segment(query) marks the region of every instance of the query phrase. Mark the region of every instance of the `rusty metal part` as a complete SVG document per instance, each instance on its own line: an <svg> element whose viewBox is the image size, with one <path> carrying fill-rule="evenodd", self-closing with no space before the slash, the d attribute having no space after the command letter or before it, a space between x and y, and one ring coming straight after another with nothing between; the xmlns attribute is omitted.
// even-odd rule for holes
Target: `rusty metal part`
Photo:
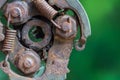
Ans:
<svg viewBox="0 0 120 80"><path fill-rule="evenodd" d="M76 36L76 32L77 28L76 27L77 25L75 20L71 17L67 15L63 15L63 16L58 17L55 21L57 24L61 26L61 30L60 30L56 28L56 34L61 37L66 39L70 39L75 37Z"/></svg>
<svg viewBox="0 0 120 80"><path fill-rule="evenodd" d="M51 30L51 26L47 23L41 20L32 20L28 22L27 22L23 28L22 33L22 39L23 41L26 45L27 46L30 48L34 49L35 50L39 50L48 45L51 39L52 35ZM42 29L44 36L42 40L43 41L37 42L35 42L31 40L29 36L29 32L32 27L40 27Z"/></svg>
<svg viewBox="0 0 120 80"><path fill-rule="evenodd" d="M50 20L52 20L58 12L53 8L44 0L33 0L34 3L40 12L41 15L49 19Z"/></svg>
<svg viewBox="0 0 120 80"><path fill-rule="evenodd" d="M3 33L3 25L0 21L0 42L4 40L5 36Z"/></svg>
<svg viewBox="0 0 120 80"><path fill-rule="evenodd" d="M85 10L79 0L50 0L48 1L50 5L54 5L62 9L69 9L73 10L76 14L78 18L79 22L80 30L81 30L80 33L81 31L80 35L80 39L76 42L76 46L75 46L77 50L83 50L85 46L85 43L83 44L82 42L86 42L86 40L91 34L91 29L89 20ZM78 46L81 45L83 46Z"/></svg>
<svg viewBox="0 0 120 80"><path fill-rule="evenodd" d="M76 42L75 47L78 50L83 50L85 47L85 45L87 37L91 35L91 32L89 20L87 15L82 5L79 1L80 0L15 0L10 3L7 4L4 9L5 11L4 15L8 20L8 25L7 23L8 28L5 28L5 33L6 33L5 38L1 37L1 34L5 35L4 34L2 29L4 28L0 23L0 41L4 40L4 43L0 42L0 47L3 46L2 50L6 53L13 53L11 54L7 54L5 59L4 61L0 63L0 68L9 76L10 80L61 80L65 80L66 78L66 74L69 73L68 65L71 51L72 51L73 47L74 40L76 36L77 32L77 28L78 24L79 24L81 32L80 35L80 39ZM19 75L13 72L10 67L8 60L8 58L23 74L24 76ZM45 62L45 67L46 65L45 71L43 71L41 76L35 77L34 74L39 71L40 71L41 65L41 60ZM36 31L32 30L33 34L37 39L42 38L42 40L38 42L34 41L33 41L30 36L32 34L28 32L34 27L38 27ZM76 15L71 17L71 16L63 14L69 9L73 11ZM15 30L8 29L11 22L14 26L13 27ZM1 3L0 4L0 8L5 4L6 0L5 0Z"/></svg>
<svg viewBox="0 0 120 80"><path fill-rule="evenodd" d="M24 74L29 75L27 74L32 74L39 70L40 66L40 61L41 63L39 55L35 52L32 50L27 50L25 51L24 52L24 53L17 54L15 58L15 64Z"/></svg>
<svg viewBox="0 0 120 80"><path fill-rule="evenodd" d="M8 0L0 0L0 10L3 6L7 1Z"/></svg>
<svg viewBox="0 0 120 80"><path fill-rule="evenodd" d="M69 69L67 67L68 64L71 51L72 51L73 41L75 37L75 36L69 39L61 38L62 37L56 34L58 33L55 33L54 36L54 41L53 45L50 49L48 53L47 63L46 65L46 69L45 73L40 77L35 79L38 80L64 80L66 79L66 75L69 71ZM74 31L74 28L72 28L71 31ZM77 31L77 29L74 34L75 35ZM78 27L74 25L74 26L71 27ZM63 19L64 21L64 16ZM60 32L62 33L61 30ZM72 24L74 24L73 22Z"/></svg>
<svg viewBox="0 0 120 80"><path fill-rule="evenodd" d="M0 69L2 69L7 75L8 73L9 78L11 79L9 80L36 80L34 79L22 76L19 75L15 73L11 70L9 62L8 61L6 66L4 66L4 61L0 63Z"/></svg>
<svg viewBox="0 0 120 80"><path fill-rule="evenodd" d="M16 30L12 30L8 29L6 31L4 43L3 42L3 47L2 51L6 53L12 53L14 50L15 43L14 45L16 34Z"/></svg>
<svg viewBox="0 0 120 80"><path fill-rule="evenodd" d="M39 70L39 69L41 62L39 55L34 51L31 49L29 49L23 46L19 41L17 37L14 38L16 38L15 42L16 46L15 44L16 48L15 46L14 50L12 54L9 54L9 59L22 73L26 76L31 76L29 77L33 76L34 73Z"/></svg>
<svg viewBox="0 0 120 80"><path fill-rule="evenodd" d="M8 20L9 15L11 15L11 19L10 22L17 25L25 23L30 17L29 14L29 8L28 4L24 1L15 1L11 3L9 3L7 4L5 10L5 16Z"/></svg>
<svg viewBox="0 0 120 80"><path fill-rule="evenodd" d="M63 38L55 33L54 42L53 46L52 46L48 52L48 56L46 66L46 70L42 76L41 77L33 78L24 77L14 73L8 66L6 71L5 69L7 68L3 67L2 66L3 71L8 74L11 80L19 79L18 78L18 76L20 80L24 79L25 80L64 80L66 79L66 75L69 71L69 69L67 67L69 60L70 54L72 50L73 42L73 40L75 36L74 37L69 39L69 38L67 39ZM23 50L19 50L17 54L20 54L18 53L22 54L23 51L24 53L24 48ZM16 59L18 59L17 57L19 56L15 55L17 56ZM70 30L74 30L73 28ZM26 56L22 57L25 58L25 57ZM29 65L26 66L29 67ZM75 27L77 26L72 26ZM25 63L24 59L23 60ZM74 24L73 22L72 24ZM22 61L21 59L20 61ZM77 30L76 31L77 33Z"/></svg>
<svg viewBox="0 0 120 80"><path fill-rule="evenodd" d="M46 17L48 19L59 29L61 29L61 27L57 24L54 22L53 18L55 18L58 13L58 11L57 11L52 7L44 0L33 0L34 3L37 8L42 16Z"/></svg>

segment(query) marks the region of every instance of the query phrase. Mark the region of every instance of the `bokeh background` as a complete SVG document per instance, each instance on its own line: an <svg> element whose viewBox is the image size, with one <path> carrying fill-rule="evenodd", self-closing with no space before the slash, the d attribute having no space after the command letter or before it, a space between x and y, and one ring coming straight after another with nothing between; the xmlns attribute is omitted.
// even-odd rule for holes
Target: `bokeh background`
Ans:
<svg viewBox="0 0 120 80"><path fill-rule="evenodd" d="M92 32L92 36L88 38L87 44L85 50L80 52L74 49L71 55L69 66L69 68L71 71L68 75L68 76L67 80L120 80L120 0L80 0L87 12L91 23ZM8 80L8 78L6 74L4 74L0 69L0 80ZM4 56L1 52L0 54L0 60L1 62L4 58ZM17 70L13 67L13 68L15 71Z"/></svg>

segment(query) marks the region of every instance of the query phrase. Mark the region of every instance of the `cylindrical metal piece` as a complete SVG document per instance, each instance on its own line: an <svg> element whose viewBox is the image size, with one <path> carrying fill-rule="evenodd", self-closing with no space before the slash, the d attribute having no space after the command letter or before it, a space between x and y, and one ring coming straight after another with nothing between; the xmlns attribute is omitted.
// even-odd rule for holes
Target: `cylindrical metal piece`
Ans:
<svg viewBox="0 0 120 80"><path fill-rule="evenodd" d="M53 8L44 0L33 0L34 3L38 9L41 15L49 19L50 20L52 20L58 12Z"/></svg>
<svg viewBox="0 0 120 80"><path fill-rule="evenodd" d="M2 51L6 53L12 53L14 49L14 45L16 34L16 30L8 30L10 29L6 30L5 41L4 39L3 50Z"/></svg>

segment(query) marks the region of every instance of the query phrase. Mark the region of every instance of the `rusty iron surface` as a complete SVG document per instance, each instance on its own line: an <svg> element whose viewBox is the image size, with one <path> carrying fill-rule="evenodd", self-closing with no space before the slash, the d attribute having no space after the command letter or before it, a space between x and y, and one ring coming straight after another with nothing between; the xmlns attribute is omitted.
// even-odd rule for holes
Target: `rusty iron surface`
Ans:
<svg viewBox="0 0 120 80"><path fill-rule="evenodd" d="M5 36L3 33L3 25L0 21L0 42L4 40Z"/></svg>
<svg viewBox="0 0 120 80"><path fill-rule="evenodd" d="M0 0L0 10L2 8L7 1L8 0Z"/></svg>
<svg viewBox="0 0 120 80"><path fill-rule="evenodd" d="M27 25L26 23L22 30L22 39L26 45L27 47L28 45L30 49L31 48L35 50L38 50L44 47L49 44L50 41L52 36L51 29L51 27L48 23L41 20L32 20L28 22L27 21ZM41 28L43 32L44 36L41 42L33 42L29 37L28 33L32 27L35 27L33 26Z"/></svg>
<svg viewBox="0 0 120 80"><path fill-rule="evenodd" d="M87 15L81 3L77 0L21 0L15 0L11 2L7 3L5 2L8 0L0 0L0 9L4 11L4 15L7 21L7 26L2 24L0 21L0 50L4 52L6 56L5 60L0 63L0 69L1 69L8 75L10 80L64 80L68 77L65 76L71 71L68 68L69 61L71 52L72 52L73 46L75 45L76 50L82 50L85 48L85 44L87 40L87 39L91 34L90 23ZM13 63L23 75L17 74L16 73L12 71L9 61ZM42 62L46 63L45 64L45 69L42 73L42 74L37 77L33 76L37 73L41 71ZM74 42L76 36L79 28L81 33L79 34L80 38L75 44ZM69 10L71 10L76 14L73 16L71 16L65 13ZM10 25L11 23L12 27L11 29ZM77 26L79 25L80 27Z"/></svg>

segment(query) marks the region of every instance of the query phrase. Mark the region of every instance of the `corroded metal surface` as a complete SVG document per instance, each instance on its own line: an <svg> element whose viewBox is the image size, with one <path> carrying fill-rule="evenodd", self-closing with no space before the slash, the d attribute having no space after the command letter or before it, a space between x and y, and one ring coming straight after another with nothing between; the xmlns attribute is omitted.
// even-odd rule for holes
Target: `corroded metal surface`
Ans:
<svg viewBox="0 0 120 80"><path fill-rule="evenodd" d="M17 54L17 56L15 58L15 64L23 73L27 75L30 74L34 73L39 70L40 64L41 62L38 54L32 50L27 50L22 53Z"/></svg>
<svg viewBox="0 0 120 80"><path fill-rule="evenodd" d="M91 34L91 32L89 20L87 15L81 3L77 0L21 0L15 0L9 3L5 4L7 0L1 0L0 3L0 8L5 11L4 12L5 17L7 20L7 26L4 26L0 21L0 50L2 50L6 55L6 56L5 60L0 63L0 69L1 69L9 76L10 80L64 80L68 77L65 76L71 71L68 68L69 61L70 55L72 51L74 45L77 50L82 50L85 48L85 44L87 39ZM17 74L11 70L8 60L11 62L20 70L23 75ZM77 28L78 24L80 27L80 39L75 43L74 44L74 40L77 34L78 26ZM73 16L71 16L65 13L69 10L71 10L76 14ZM41 67L43 66L43 62L44 64L45 70L41 72ZM37 76L34 75L38 73L42 73L36 77ZM9 25L12 24L12 27Z"/></svg>
<svg viewBox="0 0 120 80"><path fill-rule="evenodd" d="M5 36L3 33L3 25L0 21L0 42L4 40Z"/></svg>
<svg viewBox="0 0 120 80"><path fill-rule="evenodd" d="M80 4L79 0L49 0L49 3L52 5L54 5L62 9L70 9L74 11L77 16L79 23L78 23L80 27L80 31L81 29L80 34L80 38L76 43L76 49L79 50L83 50L85 47L86 40L91 34L91 29L89 20L85 10L81 3Z"/></svg>
<svg viewBox="0 0 120 80"><path fill-rule="evenodd" d="M15 1L15 2L7 4L6 6L5 13L5 17L8 18L10 14L11 16L11 20L10 21L11 23L15 23L16 25L26 22L29 18L29 13L28 8L29 8L28 4L24 1Z"/></svg>
<svg viewBox="0 0 120 80"><path fill-rule="evenodd" d="M51 20L52 19L54 18L57 13L57 11L49 5L46 1L47 0L33 0L34 3L40 12L42 16L43 15L45 17L46 17Z"/></svg>
<svg viewBox="0 0 120 80"><path fill-rule="evenodd" d="M22 30L22 39L27 47L28 45L30 49L31 48L35 50L39 50L46 46L47 45L48 45L51 39L52 35L51 31L51 27L48 23L41 20L32 20L30 21L26 24L25 25ZM33 27L38 27L42 29L44 35L42 41L38 42L34 42L30 39L29 34L28 36L30 29Z"/></svg>
<svg viewBox="0 0 120 80"><path fill-rule="evenodd" d="M14 50L15 43L14 45L16 34L16 30L11 30L7 29L6 31L5 38L3 45L3 47L2 51L6 53L12 53Z"/></svg>
<svg viewBox="0 0 120 80"><path fill-rule="evenodd" d="M7 1L8 0L0 0L0 10L3 6Z"/></svg>

